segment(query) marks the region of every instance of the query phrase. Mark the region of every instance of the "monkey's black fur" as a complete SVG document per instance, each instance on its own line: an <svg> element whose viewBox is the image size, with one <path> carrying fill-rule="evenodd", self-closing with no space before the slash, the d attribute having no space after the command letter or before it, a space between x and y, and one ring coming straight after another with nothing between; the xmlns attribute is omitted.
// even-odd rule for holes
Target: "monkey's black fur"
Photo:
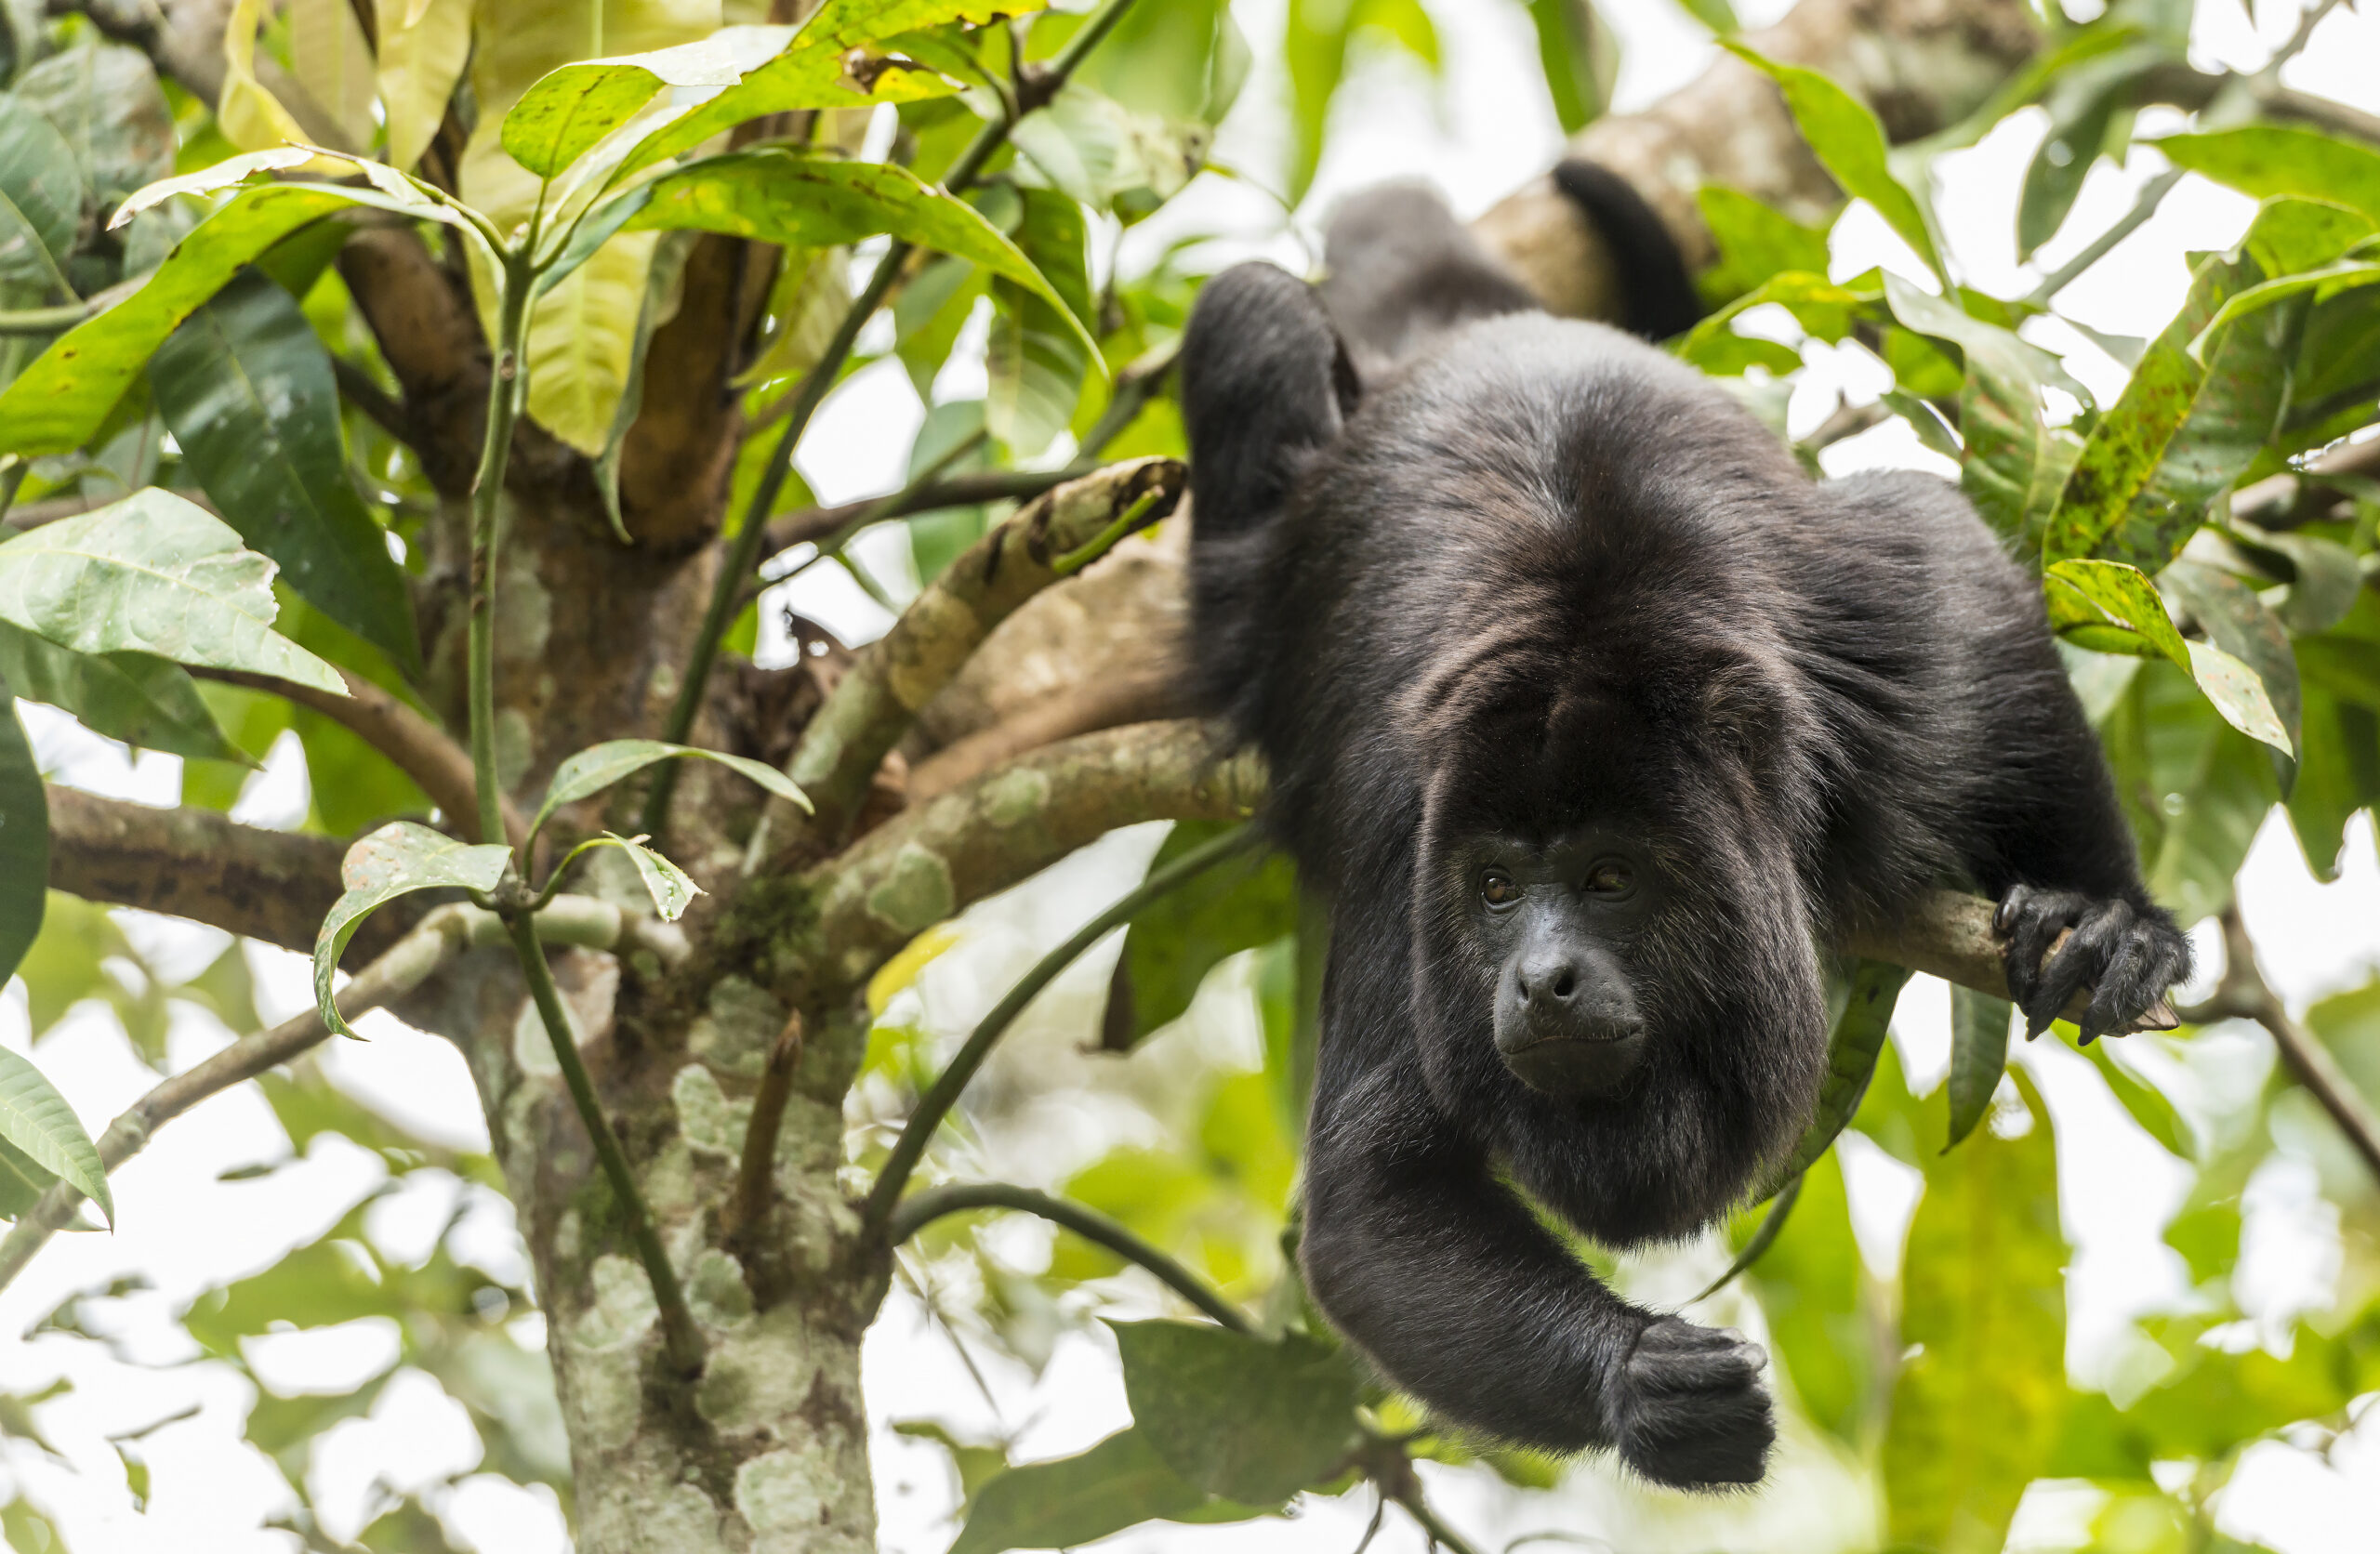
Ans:
<svg viewBox="0 0 2380 1554"><path fill-rule="evenodd" d="M1427 192L1398 187L1354 201L1330 233L1331 279L1317 291L1267 265L1242 265L1208 283L1182 358L1195 500L1193 673L1197 691L1270 760L1273 826L1334 909L1306 1173L1303 1262L1316 1300L1384 1373L1450 1420L1546 1449L1615 1448L1646 1477L1688 1487L1756 1482L1774 1434L1757 1347L1629 1305L1597 1283L1498 1178L1501 1171L1578 1231L1615 1246L1686 1236L1728 1208L1792 1143L1812 1110L1827 1041L1820 960L1850 928L1890 918L1924 888L1959 883L2003 900L2015 989L2036 1027L2089 982L2095 1032L2135 1016L2187 968L2187 943L2147 895L2102 757L2054 652L2038 591L1948 483L1909 472L1811 482L1770 433L1702 376L1618 330L1540 314ZM1518 1062L1514 1051L1586 1054L1582 1078ZM2045 972L2031 971L2056 928L2079 930Z"/></svg>

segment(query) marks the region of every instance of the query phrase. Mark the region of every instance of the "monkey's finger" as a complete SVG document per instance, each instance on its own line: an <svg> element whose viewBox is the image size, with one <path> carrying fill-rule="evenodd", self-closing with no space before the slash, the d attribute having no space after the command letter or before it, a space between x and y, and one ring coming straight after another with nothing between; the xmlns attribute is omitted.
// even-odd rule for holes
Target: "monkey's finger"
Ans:
<svg viewBox="0 0 2380 1554"><path fill-rule="evenodd" d="M2071 925L2075 915L2074 905L2061 896L2044 892L2030 892L2017 914L2010 934L2004 960L2008 983L2014 1000L2030 1012L2035 1007L2043 960L2056 933ZM2028 1034L2037 1034L2040 1024L2031 1024Z"/></svg>
<svg viewBox="0 0 2380 1554"><path fill-rule="evenodd" d="M1996 935L2005 937L2010 934L2028 897L2032 894L2031 889L2021 883L2011 886L1999 902L1994 915L1993 930Z"/></svg>
<svg viewBox="0 0 2380 1554"><path fill-rule="evenodd" d="M2057 1018L2072 996L2104 967L2131 923L2130 910L2120 902L2105 904L2085 916L2043 968L2032 994L2025 1005L2030 1032L2038 1032Z"/></svg>
<svg viewBox="0 0 2380 1554"><path fill-rule="evenodd" d="M2096 978L2092 999L2080 1022L2079 1045L2087 1047L2102 1034L2124 1029L2146 1007L2150 995L2143 984L2140 973L2149 957L2137 937L2128 935L2119 942L2113 955Z"/></svg>

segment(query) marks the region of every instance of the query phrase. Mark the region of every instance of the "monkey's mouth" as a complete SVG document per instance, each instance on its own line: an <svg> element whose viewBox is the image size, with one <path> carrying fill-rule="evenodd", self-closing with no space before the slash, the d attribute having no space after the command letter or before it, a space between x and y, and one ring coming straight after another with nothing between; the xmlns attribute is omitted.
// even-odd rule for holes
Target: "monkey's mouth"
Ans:
<svg viewBox="0 0 2380 1554"><path fill-rule="evenodd" d="M1565 1030L1537 1033L1524 1027L1508 1032L1501 1021L1496 1037L1500 1054L1514 1074L1534 1089L1557 1099L1575 1100L1609 1094L1622 1085L1642 1059L1646 1039L1641 1028L1603 1031ZM1508 1034L1518 1039L1508 1044Z"/></svg>

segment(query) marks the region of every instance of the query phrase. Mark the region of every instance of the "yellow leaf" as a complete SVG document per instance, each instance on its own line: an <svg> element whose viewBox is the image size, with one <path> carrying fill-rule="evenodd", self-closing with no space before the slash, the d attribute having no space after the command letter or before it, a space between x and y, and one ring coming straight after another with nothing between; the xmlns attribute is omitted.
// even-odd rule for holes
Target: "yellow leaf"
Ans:
<svg viewBox="0 0 2380 1554"><path fill-rule="evenodd" d="M389 162L410 171L434 138L469 53L472 0L378 0L380 39L377 85L387 120Z"/></svg>
<svg viewBox="0 0 2380 1554"><path fill-rule="evenodd" d="M484 0L477 8L470 75L480 114L461 169L461 197L485 214L508 238L516 234L536 211L543 185L500 149L502 118L534 83L551 70L576 60L655 50L708 36L721 25L721 0L611 0L598 7L569 0ZM530 319L528 412L535 420L573 446L593 456L602 452L629 377L638 318L657 233L618 235L540 300ZM474 289L484 324L494 333L493 279L474 261Z"/></svg>
<svg viewBox="0 0 2380 1554"><path fill-rule="evenodd" d="M866 986L866 999L872 1017L880 1018L894 997L913 984L928 964L954 945L961 936L955 923L945 922L927 929L879 968Z"/></svg>
<svg viewBox="0 0 2380 1554"><path fill-rule="evenodd" d="M290 56L294 73L310 98L343 133L347 149L363 150L371 147L377 128L372 107L377 95L373 53L349 0L289 0Z"/></svg>
<svg viewBox="0 0 2380 1554"><path fill-rule="evenodd" d="M255 46L264 7L262 0L236 0L227 18L224 36L225 77L216 116L223 136L243 151L262 151L288 142L310 142L313 139L288 111L256 77ZM306 169L329 177L344 176L353 171L347 164L318 157Z"/></svg>

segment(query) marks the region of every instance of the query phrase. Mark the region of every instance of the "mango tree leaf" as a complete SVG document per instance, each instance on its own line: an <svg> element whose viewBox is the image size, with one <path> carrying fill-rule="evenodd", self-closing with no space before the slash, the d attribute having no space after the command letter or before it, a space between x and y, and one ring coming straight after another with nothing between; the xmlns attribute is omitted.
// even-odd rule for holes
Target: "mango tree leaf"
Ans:
<svg viewBox="0 0 2380 1554"><path fill-rule="evenodd" d="M370 149L377 134L377 77L374 53L354 0L286 0L282 8L287 28L289 69L303 94L337 129L339 144L357 150Z"/></svg>
<svg viewBox="0 0 2380 1554"><path fill-rule="evenodd" d="M808 810L811 805L799 787L782 772L761 761L702 748L649 740L631 739L607 742L573 754L558 766L530 828L534 836L560 807L588 797L654 763L668 758L692 757L713 761L731 768L774 795Z"/></svg>
<svg viewBox="0 0 2380 1554"><path fill-rule="evenodd" d="M1097 362L1096 346L1056 289L1011 242L968 204L924 185L904 169L890 165L852 162L784 147L707 157L656 180L649 204L628 224L631 230L694 228L796 247L819 247L853 243L879 233L970 261L1029 289L1051 304Z"/></svg>
<svg viewBox="0 0 2380 1554"><path fill-rule="evenodd" d="M1344 1353L1292 1333L1276 1343L1208 1324L1152 1321L1132 1323L1113 1322L1136 1429L1182 1479L1204 1492L1249 1505L1276 1504L1328 1476L1356 1442L1356 1383Z"/></svg>
<svg viewBox="0 0 2380 1554"><path fill-rule="evenodd" d="M999 1554L1008 1549L1072 1547L1149 1520L1237 1521L1269 1513L1266 1508L1219 1504L1175 1474L1138 1428L1122 1430L1076 1456L1009 1468L981 1482L965 1526L948 1554Z"/></svg>
<svg viewBox="0 0 2380 1554"><path fill-rule="evenodd" d="M2380 718L2372 709L2334 696L2323 684L2310 678L2303 685L2303 719L2297 777L2287 799L2288 814L2311 874L2329 884L2339 877L2347 825L2355 813L2380 799Z"/></svg>
<svg viewBox="0 0 2380 1554"><path fill-rule="evenodd" d="M331 1032L352 1037L355 1034L336 1009L332 981L340 957L364 916L397 896L428 889L462 888L483 892L495 889L511 858L509 847L500 843L468 845L414 822L394 822L364 836L350 849L342 863L343 893L323 923L313 953L313 983L319 1012Z"/></svg>
<svg viewBox="0 0 2380 1554"><path fill-rule="evenodd" d="M2069 60L2056 73L2042 101L2050 117L2050 126L2026 172L2017 207L2017 244L2019 260L2027 259L2062 226L2092 166L2109 147L2120 149L2129 140L2134 84L2146 70L2166 61L2167 52L2154 45L2135 43L2111 54Z"/></svg>
<svg viewBox="0 0 2380 1554"><path fill-rule="evenodd" d="M502 149L525 169L549 180L646 105L663 86L662 78L640 64L604 60L568 64L540 78L505 115L500 133Z"/></svg>
<svg viewBox="0 0 2380 1554"><path fill-rule="evenodd" d="M2158 1144L2186 1162L2195 1158L2187 1126L2170 1099L2135 1074L2113 1055L2113 1041L2098 1041L2081 1051L2091 1060L2124 1109Z"/></svg>
<svg viewBox="0 0 2380 1554"><path fill-rule="evenodd" d="M148 488L108 507L20 533L0 547L0 618L72 651L95 654L141 651L179 663L249 671L346 694L346 684L335 668L271 629L278 609L270 586L274 564L243 547L231 528L189 501L159 488Z"/></svg>
<svg viewBox="0 0 2380 1554"><path fill-rule="evenodd" d="M380 0L378 6L377 90L386 120L388 163L400 169L411 170L435 138L469 55L472 0Z"/></svg>
<svg viewBox="0 0 2380 1554"><path fill-rule="evenodd" d="M72 452L94 438L152 355L181 322L225 285L237 271L301 227L340 210L365 204L473 229L453 211L409 191L403 199L377 188L285 183L246 190L193 230L139 290L120 303L60 337L0 394L0 451L33 454ZM172 179L142 192L158 198L218 186L205 181L222 172L233 181L305 158L306 153L286 147L186 179ZM118 209L117 225L153 201L128 200ZM382 166L381 173L391 181L402 177Z"/></svg>
<svg viewBox="0 0 2380 1554"><path fill-rule="evenodd" d="M2077 560L2054 562L2043 577L2051 624L2062 638L2096 651L2164 657L2189 674L2221 716L2235 728L2294 758L2296 746L2257 670L2215 642L2182 639L2154 586L2139 570L2120 562ZM2286 696L2295 697L2294 664L2287 672Z"/></svg>
<svg viewBox="0 0 2380 1554"><path fill-rule="evenodd" d="M2254 125L2203 133L2168 136L2153 143L2174 164L2259 198L2287 196L2323 201L2355 209L2380 223L2380 151L2309 129L2274 125Z"/></svg>
<svg viewBox="0 0 2380 1554"><path fill-rule="evenodd" d="M1830 1152L1795 1179L1798 1184L1792 1217L1749 1274L1765 1317L1770 1343L1805 1412L1822 1428L1845 1443L1858 1443L1880 1401L1871 1374L1876 1363L1871 1289L1854 1238L1840 1159Z"/></svg>
<svg viewBox="0 0 2380 1554"><path fill-rule="evenodd" d="M328 353L294 297L280 286L254 272L239 276L191 316L157 351L148 368L155 402L181 449L185 466L252 548L274 560L290 586L335 621L385 651L401 665L418 666L419 652L410 596L380 527L364 507L347 473L336 386Z"/></svg>
<svg viewBox="0 0 2380 1554"><path fill-rule="evenodd" d="M1812 151L1848 194L1868 201L1938 276L1945 273L1926 201L1893 174L1885 135L1874 112L1835 83L1815 72L1769 60L1740 44L1723 37L1720 45L1776 81Z"/></svg>
<svg viewBox="0 0 2380 1554"><path fill-rule="evenodd" d="M75 243L86 191L69 145L46 118L11 96L0 93L0 281L29 282L71 297L74 293L62 269Z"/></svg>
<svg viewBox="0 0 2380 1554"><path fill-rule="evenodd" d="M46 116L68 143L92 199L100 205L112 205L145 184L172 174L177 142L173 118L148 57L136 49L92 40L58 53L28 69L13 86L14 98Z"/></svg>
<svg viewBox="0 0 2380 1554"><path fill-rule="evenodd" d="M1616 76L1619 46L1590 0L1527 0L1527 7L1536 36L1540 70L1564 136L1575 135L1606 111Z"/></svg>
<svg viewBox="0 0 2380 1554"><path fill-rule="evenodd" d="M1093 208L1111 210L1128 224L1145 216L1182 189L1203 166L1213 138L1212 127L1198 118L1164 118L1136 110L1079 81L1069 81L1044 108L1020 122L1011 138L1017 153L1018 182L1051 189Z"/></svg>
<svg viewBox="0 0 2380 1554"><path fill-rule="evenodd" d="M2148 349L2117 402L2097 419L2066 483L2043 543L2045 560L2089 557L2128 561L2155 572L2171 560L2202 520L2208 505L2245 470L2272 437L2290 397L2290 368L2301 336L2307 306L2302 294L2240 319L2205 341L2209 323L2228 298L2266 279L2268 271L2253 254L2258 235L2254 228L2237 257L2211 256L2201 261L2182 310ZM2274 236L2299 224L2303 202L2281 202L2260 213L2256 226Z"/></svg>
<svg viewBox="0 0 2380 1554"><path fill-rule="evenodd" d="M2343 259L2317 269L2254 285L2227 298L2188 349L2193 360L2203 362L2205 351L2226 325L2245 315L2307 292L2320 292L2321 301L2340 293L2380 283L2380 262L2361 259Z"/></svg>
<svg viewBox="0 0 2380 1554"><path fill-rule="evenodd" d="M2311 635L2327 632L2346 618L2356 603L2362 586L2360 563L2354 552L2336 541L2318 534L2289 531L2268 532L2235 518L2226 533L2233 543L2290 581L2285 594L2275 602L2274 612L2292 634Z"/></svg>
<svg viewBox="0 0 2380 1554"><path fill-rule="evenodd" d="M1805 226L1758 199L1721 185L1705 183L1696 193L1697 204L1719 248L1719 261L1696 279L1706 301L1720 306L1790 270L1824 276L1829 265L1829 237L1826 230Z"/></svg>
<svg viewBox="0 0 2380 1554"><path fill-rule="evenodd" d="M986 421L990 430L1018 457L1037 456L1071 420L1090 362L1083 341L1093 322L1086 253L1087 235L1082 208L1075 200L1051 191L1026 190L1023 194L1024 217L1014 234L1020 248L1064 300L1062 307L1003 277L991 285L995 309L987 350ZM1055 315L1062 310L1075 315L1064 322Z"/></svg>
<svg viewBox="0 0 2380 1554"><path fill-rule="evenodd" d="M1773 302L1784 307L1810 336L1837 343L1848 334L1859 311L1883 298L1881 285L1867 285L1863 280L1841 283L1830 281L1822 271L1790 270L1774 275L1705 317L1672 349L1683 360L1701 367L1739 342L1728 327L1737 316L1753 308Z"/></svg>
<svg viewBox="0 0 2380 1554"><path fill-rule="evenodd" d="M738 83L654 131L631 151L614 178L622 178L687 151L743 122L778 112L804 109L863 107L946 95L958 88L935 72L916 67L895 49L879 46L881 39L956 23L983 24L998 17L1025 15L1039 10L1047 0L828 0L810 16L783 52L744 73Z"/></svg>
<svg viewBox="0 0 2380 1554"><path fill-rule="evenodd" d="M628 853L661 919L673 922L681 917L694 896L703 893L700 888L673 863L644 844L645 836L625 837L607 832L583 846L614 846Z"/></svg>
<svg viewBox="0 0 2380 1554"><path fill-rule="evenodd" d="M46 903L48 875L49 839L46 797L37 765L13 700L0 719L0 987L13 974L40 932Z"/></svg>
<svg viewBox="0 0 2380 1554"><path fill-rule="evenodd" d="M1442 56L1435 30L1426 7L1415 0L1289 0L1283 47L1291 85L1294 144L1288 194L1291 205L1304 199L1318 165L1331 105L1344 79L1355 33L1364 31L1400 48L1436 74L1442 68Z"/></svg>
<svg viewBox="0 0 2380 1554"><path fill-rule="evenodd" d="M264 150L283 143L301 143L311 138L293 114L258 77L255 58L258 33L268 11L267 0L234 0L225 20L222 48L225 77L216 107L216 124L222 136L244 151Z"/></svg>
<svg viewBox="0 0 2380 1554"><path fill-rule="evenodd" d="M1911 974L1907 968L1878 961L1860 960L1853 972L1847 1000L1830 1037L1828 1066L1813 1117L1788 1160L1773 1172L1763 1196L1773 1194L1823 1156L1857 1111L1871 1079L1902 988Z"/></svg>
<svg viewBox="0 0 2380 1554"><path fill-rule="evenodd" d="M1951 992L1953 1049L1948 1084L1949 1124L1946 1152L1965 1139L1989 1112L2005 1069L2013 1005L2006 999L1953 985Z"/></svg>
<svg viewBox="0 0 2380 1554"><path fill-rule="evenodd" d="M1130 989L1130 1008L1111 1009L1108 1048L1125 1049L1184 1014L1208 973L1229 955L1276 941L1299 927L1295 868L1285 854L1267 852L1212 869L1148 906L1130 925L1119 961L1120 985ZM1154 871L1226 832L1234 823L1178 822L1150 864Z"/></svg>
<svg viewBox="0 0 2380 1554"><path fill-rule="evenodd" d="M2302 697L2296 664L2287 631L2250 586L2231 573L2187 558L2171 564L2162 575L2162 584L2169 587L2215 645L2250 669L2260 685L2273 715L2286 735L2293 758L2298 747L2302 712Z"/></svg>
<svg viewBox="0 0 2380 1554"><path fill-rule="evenodd" d="M2020 1073L2016 1082L2031 1113L2031 1129L2017 1139L1980 1134L1965 1147L1931 1158L1905 1257L1900 1338L1911 1350L1896 1384L1882 1456L1890 1543L1950 1554L1998 1554L2026 1485L2041 1469L2056 1441L2066 1401L2064 1276L2067 1249L2059 1230L2055 1147L2046 1109Z"/></svg>
<svg viewBox="0 0 2380 1554"><path fill-rule="evenodd" d="M94 731L133 746L192 757L255 765L224 734L186 671L162 658L134 651L90 656L70 651L0 621L0 682L20 696L64 709Z"/></svg>
<svg viewBox="0 0 2380 1554"><path fill-rule="evenodd" d="M2073 454L2073 441L2043 422L2041 387L2050 383L2087 400L2054 356L2022 340L2012 331L1974 317L1953 303L1923 292L1893 274L1884 276L1884 294L1896 318L1910 330L1958 346L1965 363L1961 399L1962 486L1989 522L2026 551L2034 550Z"/></svg>
<svg viewBox="0 0 2380 1554"><path fill-rule="evenodd" d="M29 1060L9 1048L0 1047L0 1137L49 1173L71 1183L98 1205L112 1226L112 1205L105 1167L98 1152L70 1105Z"/></svg>

